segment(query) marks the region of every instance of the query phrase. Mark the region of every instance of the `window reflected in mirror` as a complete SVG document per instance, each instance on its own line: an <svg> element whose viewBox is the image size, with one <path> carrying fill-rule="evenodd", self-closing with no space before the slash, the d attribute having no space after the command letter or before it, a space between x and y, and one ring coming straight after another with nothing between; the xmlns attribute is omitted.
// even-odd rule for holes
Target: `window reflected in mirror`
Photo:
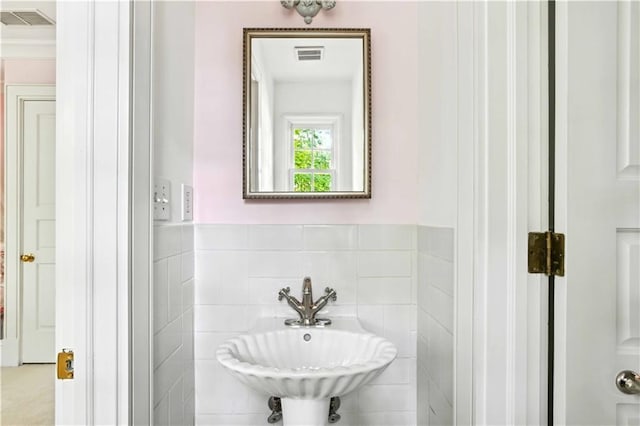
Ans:
<svg viewBox="0 0 640 426"><path fill-rule="evenodd" d="M290 181L290 186L294 192L327 192L332 190L332 183L335 179L335 171L333 157L333 129L316 126L307 126L301 127L297 126L292 128L292 143L293 159L290 174L294 177Z"/></svg>

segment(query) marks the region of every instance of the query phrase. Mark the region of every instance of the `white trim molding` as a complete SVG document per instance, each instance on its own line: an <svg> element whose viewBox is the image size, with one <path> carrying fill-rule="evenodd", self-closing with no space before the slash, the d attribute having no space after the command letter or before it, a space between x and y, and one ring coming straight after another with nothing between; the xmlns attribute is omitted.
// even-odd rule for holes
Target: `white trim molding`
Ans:
<svg viewBox="0 0 640 426"><path fill-rule="evenodd" d="M474 373L473 356L474 290L475 220L476 200L474 184L475 176L475 136L477 132L475 115L477 111L475 89L476 59L474 54L476 34L469 29L474 28L475 11L472 3L457 4L458 47L457 58L458 105L457 118L458 139L457 204L458 217L456 223L455 248L455 280L454 309L455 313L454 358L454 425L473 425L473 393Z"/></svg>
<svg viewBox="0 0 640 426"><path fill-rule="evenodd" d="M569 3L563 1L556 4L556 125L555 133L556 143L555 201L555 228L564 232L569 228L567 222L569 179L568 173L569 157L569 99L568 95L569 85ZM561 425L567 424L567 331L567 300L568 294L566 285L560 285L566 278L556 284L555 292L554 381L554 424Z"/></svg>
<svg viewBox="0 0 640 426"><path fill-rule="evenodd" d="M456 261L455 424L504 425L541 424L545 411L544 355L546 351L543 327L545 320L544 299L545 287L542 278L527 274L527 232L540 229L544 222L544 175L543 104L545 86L542 81L542 70L545 63L541 46L543 29L541 18L543 5L539 3L470 2L458 4L458 209L456 241Z"/></svg>
<svg viewBox="0 0 640 426"><path fill-rule="evenodd" d="M56 381L56 424L92 425L97 424L128 424L130 420L129 364L130 204L130 76L131 4L126 1L111 2L57 2L57 57L56 242L56 298L57 350L69 348L75 351L75 376L74 380Z"/></svg>
<svg viewBox="0 0 640 426"><path fill-rule="evenodd" d="M131 239L131 280L136 284L131 286L131 352L130 369L132 382L130 390L131 423L135 425L155 424L153 417L153 373L154 369L153 356L153 336L152 305L153 297L151 281L153 266L152 258L153 223L151 203L152 183L151 175L152 167L152 125L151 121L153 76L152 72L153 2L135 2L133 12L133 32L132 119L133 139L131 155Z"/></svg>

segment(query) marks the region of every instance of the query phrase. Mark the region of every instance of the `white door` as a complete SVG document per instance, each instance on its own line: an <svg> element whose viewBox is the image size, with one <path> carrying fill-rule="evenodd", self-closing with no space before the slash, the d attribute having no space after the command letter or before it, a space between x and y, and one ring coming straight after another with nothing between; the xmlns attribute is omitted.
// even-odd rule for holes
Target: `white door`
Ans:
<svg viewBox="0 0 640 426"><path fill-rule="evenodd" d="M558 4L558 123L558 210L556 230L567 235L566 278L557 280L557 329L556 424L587 425L640 425L640 394L627 395L618 390L615 383L616 375L623 370L640 371L640 2L567 2Z"/></svg>
<svg viewBox="0 0 640 426"><path fill-rule="evenodd" d="M49 363L55 361L55 190L55 100L28 100L23 103L22 144L23 157L22 172L22 223L21 254L29 257L22 260L22 363Z"/></svg>

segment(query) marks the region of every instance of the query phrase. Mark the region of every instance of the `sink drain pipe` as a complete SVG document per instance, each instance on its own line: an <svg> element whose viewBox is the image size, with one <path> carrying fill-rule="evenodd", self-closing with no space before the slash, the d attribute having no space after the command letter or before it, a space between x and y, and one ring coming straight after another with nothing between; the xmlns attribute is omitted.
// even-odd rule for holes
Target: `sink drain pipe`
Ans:
<svg viewBox="0 0 640 426"><path fill-rule="evenodd" d="M282 418L282 412L281 399L278 397L271 396L268 401L268 407L272 412L267 419L269 424L273 424L279 422Z"/></svg>
<svg viewBox="0 0 640 426"><path fill-rule="evenodd" d="M281 400L279 397L271 396L268 401L268 406L272 413L268 416L267 421L270 425L278 422L282 419L282 409ZM341 415L337 413L341 403L339 397L331 397L330 404L328 416L328 422L332 424L337 422L341 419Z"/></svg>
<svg viewBox="0 0 640 426"><path fill-rule="evenodd" d="M336 423L340 420L341 416L337 412L340 406L341 402L339 397L332 397L330 401L330 405L328 417L328 422L331 423Z"/></svg>

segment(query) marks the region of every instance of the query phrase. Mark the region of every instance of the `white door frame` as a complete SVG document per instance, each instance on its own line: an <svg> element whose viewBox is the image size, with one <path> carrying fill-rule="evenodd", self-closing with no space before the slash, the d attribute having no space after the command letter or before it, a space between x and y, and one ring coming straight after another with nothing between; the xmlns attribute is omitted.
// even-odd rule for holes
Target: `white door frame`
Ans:
<svg viewBox="0 0 640 426"><path fill-rule="evenodd" d="M556 7L556 131L556 197L555 210L556 228L561 232L566 232L567 228L568 200L568 178L567 174L569 161L568 154L568 91L569 66L568 62L569 30L568 22L569 18L568 2L557 2ZM566 369L567 355L565 342L567 317L567 302L566 279L562 278L557 282L555 292L555 318L554 375L554 423L561 425L566 424Z"/></svg>
<svg viewBox="0 0 640 426"><path fill-rule="evenodd" d="M69 348L75 351L75 376L74 380L56 381L56 424L92 425L97 424L129 424L131 416L130 313L130 297L132 243L131 236L132 219L131 194L132 167L131 120L131 33L132 3L122 0L114 2L57 2L57 78L56 221L57 291L56 296L57 350ZM145 251L144 245L135 249Z"/></svg>
<svg viewBox="0 0 640 426"><path fill-rule="evenodd" d="M546 171L547 163L546 124L546 26L544 20L546 5L536 2L459 2L458 7L458 79L458 211L456 241L456 334L454 346L455 396L455 424L502 425L543 424L546 413L546 279L527 273L527 232L546 230Z"/></svg>
<svg viewBox="0 0 640 426"><path fill-rule="evenodd" d="M6 116L5 127L5 171L6 177L5 206L12 206L6 209L5 220L5 314L6 334L4 339L0 341L0 346L2 357L2 366L19 366L22 362L21 354L22 328L22 296L21 286L22 278L20 258L21 243L22 209L21 193L22 183L22 164L23 160L21 146L22 135L21 128L23 107L25 101L48 101L55 100L55 85L7 85L5 93Z"/></svg>
<svg viewBox="0 0 640 426"><path fill-rule="evenodd" d="M153 3L137 1L133 6L133 21L132 46L133 50L132 95L132 136L131 215L131 277L133 285L131 289L131 379L131 423L135 425L153 425L153 368L153 335L152 306L153 296L151 283L153 266L153 223L151 203L152 183L151 109L152 75Z"/></svg>
<svg viewBox="0 0 640 426"><path fill-rule="evenodd" d="M539 424L544 412L544 372L543 279L526 274L526 231L544 229L544 180L545 143L540 131L544 124L544 55L541 18L544 5L537 3L458 3L458 87L458 199L456 281L456 424ZM131 200L130 85L130 4L123 2L58 2L57 167L57 306L66 305L68 310L59 310L57 346L76 350L76 380L56 382L56 424L126 424L129 420L130 383L129 296L131 242L129 238Z"/></svg>

